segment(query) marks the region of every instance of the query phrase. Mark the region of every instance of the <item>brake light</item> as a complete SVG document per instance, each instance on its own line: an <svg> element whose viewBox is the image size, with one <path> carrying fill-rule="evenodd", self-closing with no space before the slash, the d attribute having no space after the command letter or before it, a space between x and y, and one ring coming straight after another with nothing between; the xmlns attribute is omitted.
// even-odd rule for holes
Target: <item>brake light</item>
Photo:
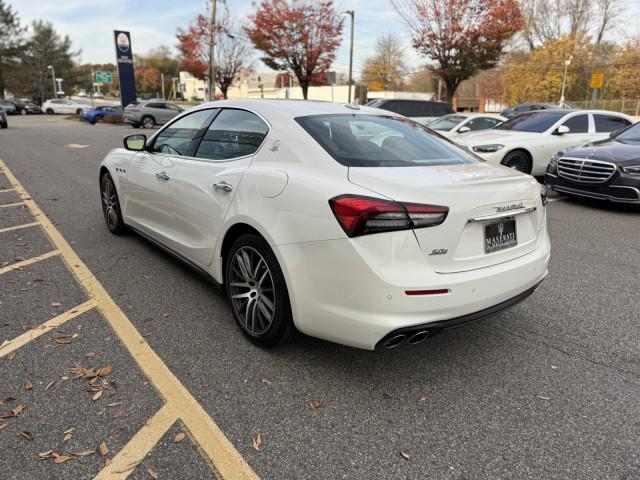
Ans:
<svg viewBox="0 0 640 480"><path fill-rule="evenodd" d="M351 237L383 232L429 227L441 224L445 219L448 213L448 207L397 202L370 197L346 194L329 199L329 204L336 218L347 235Z"/></svg>

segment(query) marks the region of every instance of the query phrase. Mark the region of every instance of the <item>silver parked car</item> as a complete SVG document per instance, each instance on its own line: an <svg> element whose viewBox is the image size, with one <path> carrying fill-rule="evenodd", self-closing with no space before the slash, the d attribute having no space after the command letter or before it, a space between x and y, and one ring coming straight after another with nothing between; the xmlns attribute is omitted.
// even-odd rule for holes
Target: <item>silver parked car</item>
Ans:
<svg viewBox="0 0 640 480"><path fill-rule="evenodd" d="M160 100L147 101L132 103L125 108L123 118L124 122L131 124L135 129L141 126L144 128L152 128L157 125L162 125L181 113L184 109L176 105Z"/></svg>

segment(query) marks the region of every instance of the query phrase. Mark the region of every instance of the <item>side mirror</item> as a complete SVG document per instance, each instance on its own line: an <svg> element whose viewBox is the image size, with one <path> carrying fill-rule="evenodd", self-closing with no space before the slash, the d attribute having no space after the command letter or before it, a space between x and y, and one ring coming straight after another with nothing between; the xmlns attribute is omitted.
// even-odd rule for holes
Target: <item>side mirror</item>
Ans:
<svg viewBox="0 0 640 480"><path fill-rule="evenodd" d="M471 129L467 126L462 126L458 130L457 129L458 133L463 133L471 131Z"/></svg>
<svg viewBox="0 0 640 480"><path fill-rule="evenodd" d="M127 136L123 139L124 146L127 150L134 151L144 151L146 146L147 137L143 134L135 134Z"/></svg>
<svg viewBox="0 0 640 480"><path fill-rule="evenodd" d="M562 135L567 134L570 132L570 128L565 125L562 125L558 127L555 132L556 135Z"/></svg>

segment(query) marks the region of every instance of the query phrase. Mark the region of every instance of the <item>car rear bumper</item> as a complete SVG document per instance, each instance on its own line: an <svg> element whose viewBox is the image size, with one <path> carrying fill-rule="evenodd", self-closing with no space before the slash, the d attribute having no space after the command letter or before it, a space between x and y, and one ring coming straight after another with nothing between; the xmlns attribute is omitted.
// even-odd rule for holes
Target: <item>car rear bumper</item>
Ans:
<svg viewBox="0 0 640 480"><path fill-rule="evenodd" d="M499 264L464 272L440 274L430 268L410 230L406 242L396 242L384 249L383 262L371 262L353 240L345 239L284 245L273 247L286 278L295 324L301 332L334 342L365 349L373 349L393 332L407 328L423 328L431 324L432 328L440 330L449 322L448 327L490 315L517 302L511 300L528 296L547 274L550 251L549 239L545 228L534 250L520 257ZM407 295L409 290L441 290L448 290L445 294L423 295ZM387 234L377 234L370 237L381 237Z"/></svg>

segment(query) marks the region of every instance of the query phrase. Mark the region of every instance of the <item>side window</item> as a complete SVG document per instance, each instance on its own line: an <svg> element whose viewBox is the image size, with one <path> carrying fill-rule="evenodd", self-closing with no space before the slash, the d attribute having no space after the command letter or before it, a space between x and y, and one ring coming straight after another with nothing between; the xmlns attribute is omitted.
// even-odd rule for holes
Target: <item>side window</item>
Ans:
<svg viewBox="0 0 640 480"><path fill-rule="evenodd" d="M153 145L153 152L184 156L190 154L190 149L194 141L200 138L206 125L212 116L216 113L217 109L207 109L198 111L185 116L174 122L161 131L155 139Z"/></svg>
<svg viewBox="0 0 640 480"><path fill-rule="evenodd" d="M566 120L563 125L568 127L570 129L569 134L584 133L589 133L589 128L588 115L583 114L581 115L577 115Z"/></svg>
<svg viewBox="0 0 640 480"><path fill-rule="evenodd" d="M268 133L269 128L259 117L247 111L232 109L224 109L216 118L204 135L195 156L199 158L218 160L223 160L241 157L255 153Z"/></svg>
<svg viewBox="0 0 640 480"><path fill-rule="evenodd" d="M165 109L165 105L161 103L149 103L145 105L146 108L150 108Z"/></svg>
<svg viewBox="0 0 640 480"><path fill-rule="evenodd" d="M177 110L181 110L176 105L170 104L164 104L164 108L177 111Z"/></svg>
<svg viewBox="0 0 640 480"><path fill-rule="evenodd" d="M595 122L596 132L602 133L607 132L607 133L611 132L627 127L631 123L623 118L615 116L609 115L595 114L593 115Z"/></svg>
<svg viewBox="0 0 640 480"><path fill-rule="evenodd" d="M488 129L492 128L501 122L500 120L488 117L479 117L471 120L465 125L472 131Z"/></svg>

